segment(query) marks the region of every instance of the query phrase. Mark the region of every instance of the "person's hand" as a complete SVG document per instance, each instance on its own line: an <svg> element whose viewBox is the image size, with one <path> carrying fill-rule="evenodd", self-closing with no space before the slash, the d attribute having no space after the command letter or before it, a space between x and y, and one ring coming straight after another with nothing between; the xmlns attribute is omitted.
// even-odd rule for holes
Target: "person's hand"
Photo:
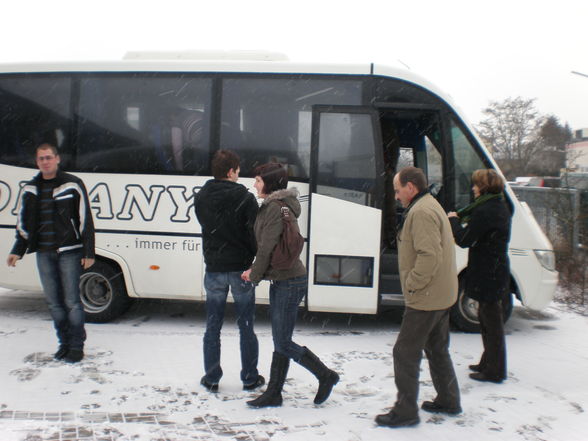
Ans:
<svg viewBox="0 0 588 441"><path fill-rule="evenodd" d="M250 277L251 269L247 269L249 270L244 271L241 276L242 280L249 282L251 282Z"/></svg>
<svg viewBox="0 0 588 441"><path fill-rule="evenodd" d="M89 268L95 263L95 259L91 258L82 258L81 260L81 264L84 270L88 269Z"/></svg>
<svg viewBox="0 0 588 441"><path fill-rule="evenodd" d="M456 217L458 217L457 213L454 211L450 212L449 211L448 216L449 218Z"/></svg>
<svg viewBox="0 0 588 441"><path fill-rule="evenodd" d="M7 265L10 267L14 267L16 266L16 262L21 259L21 256L20 256L13 254L9 254L8 258L7 259Z"/></svg>

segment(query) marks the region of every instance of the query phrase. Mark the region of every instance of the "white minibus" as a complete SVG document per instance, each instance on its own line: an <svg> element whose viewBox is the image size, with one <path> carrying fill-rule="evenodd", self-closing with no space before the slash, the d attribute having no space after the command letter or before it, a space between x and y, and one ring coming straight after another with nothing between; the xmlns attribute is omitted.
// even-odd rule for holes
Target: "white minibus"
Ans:
<svg viewBox="0 0 588 441"><path fill-rule="evenodd" d="M391 177L408 163L424 169L432 192L447 211L461 208L472 201L470 177L475 168L498 168L488 151L447 95L408 70L371 64L352 65L300 64L269 55L236 60L195 59L139 53L115 62L0 64L0 254L7 256L14 240L16 217L23 185L37 173L33 154L39 142L50 140L59 146L62 168L81 177L87 186L95 222L97 263L83 274L80 284L84 306L90 321L105 322L124 312L132 298L187 299L204 301L202 235L193 210L193 196L211 176L210 159L217 149L233 149L242 159L240 182L253 191L252 169L259 163L278 161L288 165L290 185L298 188L303 211L299 220L306 243L303 255L309 275L308 295L304 306L311 311L375 314L384 307L402 305L395 240L397 220L402 210L395 201ZM503 300L506 315L510 314L514 296L531 309L542 309L552 300L557 282L552 247L527 208L507 186L506 195L514 215L509 254L511 262L511 294ZM0 286L17 289L40 290L34 256L27 255L14 269L0 264ZM462 290L451 315L454 325L471 332L477 329L477 304L464 296ZM268 285L264 282L256 289L258 303L268 303ZM458 272L462 273L467 264L467 250L457 249Z"/></svg>

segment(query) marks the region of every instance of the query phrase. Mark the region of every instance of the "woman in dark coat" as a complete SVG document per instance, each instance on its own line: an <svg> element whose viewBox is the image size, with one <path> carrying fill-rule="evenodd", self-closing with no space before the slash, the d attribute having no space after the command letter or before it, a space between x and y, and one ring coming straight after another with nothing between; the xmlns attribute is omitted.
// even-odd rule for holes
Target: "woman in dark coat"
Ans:
<svg viewBox="0 0 588 441"><path fill-rule="evenodd" d="M501 299L510 292L510 274L508 254L508 245L511 229L511 213L503 197L504 181L493 169L479 169L472 174L472 188L475 198L474 202L460 211L448 213L455 240L458 246L469 249L465 283L465 294L479 303L478 315L484 350L479 363L468 367L475 372L469 375L473 380L500 383L507 378L506 361L506 350Z"/></svg>
<svg viewBox="0 0 588 441"><path fill-rule="evenodd" d="M291 358L310 371L319 380L318 390L314 399L314 404L321 404L328 398L334 385L339 381L339 375L327 367L310 349L299 345L292 340L299 305L307 293L308 283L306 270L298 255L289 268L280 267L271 260L282 234L283 229L282 212L293 217L292 222L296 223L301 211L297 189L287 189L288 179L286 167L278 163L267 163L256 168L254 186L263 202L259 210L254 227L257 244L257 252L252 267L241 275L243 279L257 284L262 280L270 280L270 314L274 347L270 372L270 378L266 391L255 399L247 402L250 406L258 408L282 405L282 393Z"/></svg>

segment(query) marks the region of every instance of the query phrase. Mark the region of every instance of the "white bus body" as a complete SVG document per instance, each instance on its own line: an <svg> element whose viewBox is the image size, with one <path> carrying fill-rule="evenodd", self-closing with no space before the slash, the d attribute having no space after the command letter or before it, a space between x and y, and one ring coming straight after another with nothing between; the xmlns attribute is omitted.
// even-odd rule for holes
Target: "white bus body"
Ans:
<svg viewBox="0 0 588 441"><path fill-rule="evenodd" d="M107 321L124 311L129 297L204 300L202 235L193 210L192 196L210 177L209 157L219 148L232 148L242 157L242 183L253 191L252 166L272 160L289 163L290 185L299 188L302 213L299 223L307 244L304 251L309 277L309 293L305 303L308 310L375 314L381 306L403 304L398 282L394 233L399 207L394 204L390 177L407 162L425 169L433 192L448 211L470 203L470 174L476 168L497 166L467 122L441 91L409 71L373 65L316 65L268 61L143 60L139 58L106 63L14 64L0 66L0 254L7 256L14 240L16 218L22 185L37 173L33 160L35 145L49 138L59 146L64 169L82 178L88 190L95 221L97 264L82 277L82 293L89 320ZM530 213L507 186L506 192L514 214L510 251L513 293L529 308L542 309L552 300L557 282L551 245ZM0 264L0 286L17 289L40 290L34 256L27 255L14 269ZM462 294L453 312L453 321L464 330L476 329L475 305ZM268 285L264 281L255 292L259 303L268 303ZM458 249L457 261L459 273L467 266L467 251ZM513 299L505 298L507 313Z"/></svg>

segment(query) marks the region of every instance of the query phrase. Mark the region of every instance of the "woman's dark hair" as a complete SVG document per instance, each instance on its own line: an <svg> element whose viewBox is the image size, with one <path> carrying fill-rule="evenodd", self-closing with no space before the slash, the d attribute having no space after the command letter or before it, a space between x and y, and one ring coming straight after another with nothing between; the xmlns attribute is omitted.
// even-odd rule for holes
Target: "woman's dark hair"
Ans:
<svg viewBox="0 0 588 441"><path fill-rule="evenodd" d="M259 176L263 179L264 185L263 193L267 195L275 191L287 188L288 182L288 176L287 167L281 163L271 162L259 166L254 169L254 176Z"/></svg>
<svg viewBox="0 0 588 441"><path fill-rule="evenodd" d="M491 169L478 169L473 172L472 177L472 184L478 187L481 194L491 193L496 194L502 193L504 190L504 180L495 170Z"/></svg>
<svg viewBox="0 0 588 441"><path fill-rule="evenodd" d="M218 150L213 157L211 167L213 175L215 179L220 180L227 179L229 171L232 169L235 171L240 168L240 159L237 154L230 150Z"/></svg>

